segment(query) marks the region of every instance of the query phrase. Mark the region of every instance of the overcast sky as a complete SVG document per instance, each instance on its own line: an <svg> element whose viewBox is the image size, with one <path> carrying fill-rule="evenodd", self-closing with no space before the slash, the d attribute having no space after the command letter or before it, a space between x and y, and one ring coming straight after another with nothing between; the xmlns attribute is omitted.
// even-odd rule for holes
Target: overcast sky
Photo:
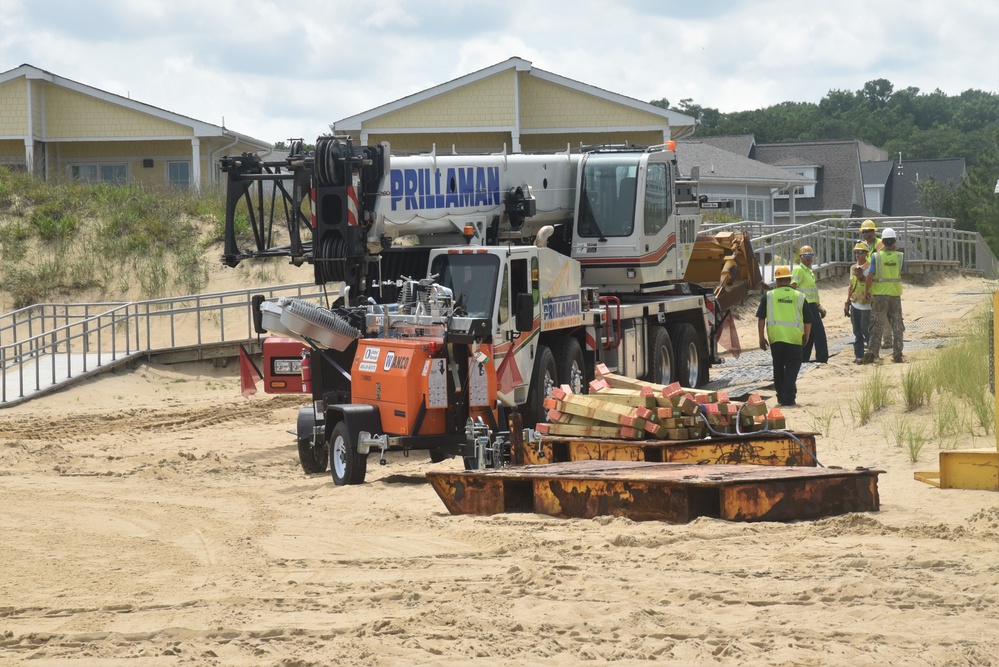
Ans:
<svg viewBox="0 0 999 667"><path fill-rule="evenodd" d="M539 0L517 3L479 0L0 0L0 72L27 63L60 76L200 120L271 142L299 136L310 142L337 121L517 56L546 71L644 101L666 98L675 105L683 98L726 112L754 109L785 101L816 103L831 89L856 91L871 79L886 78L898 89L908 87L954 95L970 88L999 92L999 3L992 0L837 0L831 3L796 0L734 0L730 2Z"/></svg>

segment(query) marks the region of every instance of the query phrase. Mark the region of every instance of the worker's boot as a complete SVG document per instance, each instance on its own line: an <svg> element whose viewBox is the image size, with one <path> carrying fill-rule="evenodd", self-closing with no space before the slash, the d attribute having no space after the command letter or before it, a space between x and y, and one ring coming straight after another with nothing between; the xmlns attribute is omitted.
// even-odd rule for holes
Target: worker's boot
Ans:
<svg viewBox="0 0 999 667"><path fill-rule="evenodd" d="M876 361L873 353L865 353L865 354L862 360L862 364L867 365L872 364Z"/></svg>
<svg viewBox="0 0 999 667"><path fill-rule="evenodd" d="M904 358L902 354L903 353L893 354L892 361L895 363L902 363L904 362Z"/></svg>

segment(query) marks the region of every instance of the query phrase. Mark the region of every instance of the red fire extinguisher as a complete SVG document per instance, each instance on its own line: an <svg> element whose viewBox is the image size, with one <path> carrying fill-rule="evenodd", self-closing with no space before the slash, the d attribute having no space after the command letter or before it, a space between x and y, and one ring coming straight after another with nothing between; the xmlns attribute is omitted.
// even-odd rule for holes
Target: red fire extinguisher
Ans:
<svg viewBox="0 0 999 667"><path fill-rule="evenodd" d="M310 351L307 349L303 349L301 361L301 369L302 389L304 393L312 393L312 383L311 362Z"/></svg>

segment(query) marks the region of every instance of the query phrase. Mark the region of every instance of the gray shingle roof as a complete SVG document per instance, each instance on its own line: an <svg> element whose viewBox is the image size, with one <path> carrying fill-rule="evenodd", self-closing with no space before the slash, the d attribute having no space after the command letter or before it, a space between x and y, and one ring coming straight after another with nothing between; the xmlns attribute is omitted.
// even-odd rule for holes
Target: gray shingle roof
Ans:
<svg viewBox="0 0 999 667"><path fill-rule="evenodd" d="M699 137L695 137L694 140L749 158L752 157L753 149L756 144L754 135L750 134L744 135L732 135Z"/></svg>
<svg viewBox="0 0 999 667"><path fill-rule="evenodd" d="M814 197L796 198L796 210L800 212L815 211L844 212L848 215L853 205L864 203L863 185L860 167L858 141L846 141L757 144L754 157L761 162L788 167L795 166L818 166L817 183ZM787 211L787 200L775 200L775 211Z"/></svg>
<svg viewBox="0 0 999 667"><path fill-rule="evenodd" d="M863 181L865 185L886 185L894 167L896 161L890 160L885 161L861 162L861 168L863 176Z"/></svg>
<svg viewBox="0 0 999 667"><path fill-rule="evenodd" d="M918 194L917 181L932 179L944 184L951 180L955 185L963 180L965 173L965 158L947 158L945 159L919 160L903 160L900 169L894 169L890 191L885 198L890 200L886 213L895 216L911 216L932 215L932 213L918 204Z"/></svg>
<svg viewBox="0 0 999 667"><path fill-rule="evenodd" d="M679 171L685 176L689 176L691 168L697 165L700 169L700 181L707 183L746 183L767 184L776 187L785 186L789 183L808 184L811 180L781 169L717 147L698 140L685 140L677 142L677 158Z"/></svg>

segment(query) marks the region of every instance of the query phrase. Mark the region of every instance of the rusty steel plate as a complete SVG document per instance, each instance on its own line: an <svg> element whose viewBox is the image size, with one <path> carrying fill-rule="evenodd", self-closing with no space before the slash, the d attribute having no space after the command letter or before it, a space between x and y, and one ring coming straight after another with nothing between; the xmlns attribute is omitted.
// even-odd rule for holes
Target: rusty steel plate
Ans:
<svg viewBox="0 0 999 667"><path fill-rule="evenodd" d="M485 515L508 512L531 512L566 518L590 518L607 515L621 516L636 520L658 520L683 524L701 516L737 521L784 521L822 517L858 511L878 511L877 475L884 471L869 469L842 470L837 468L724 465L589 460L463 472L427 472L427 477L451 514Z"/></svg>

